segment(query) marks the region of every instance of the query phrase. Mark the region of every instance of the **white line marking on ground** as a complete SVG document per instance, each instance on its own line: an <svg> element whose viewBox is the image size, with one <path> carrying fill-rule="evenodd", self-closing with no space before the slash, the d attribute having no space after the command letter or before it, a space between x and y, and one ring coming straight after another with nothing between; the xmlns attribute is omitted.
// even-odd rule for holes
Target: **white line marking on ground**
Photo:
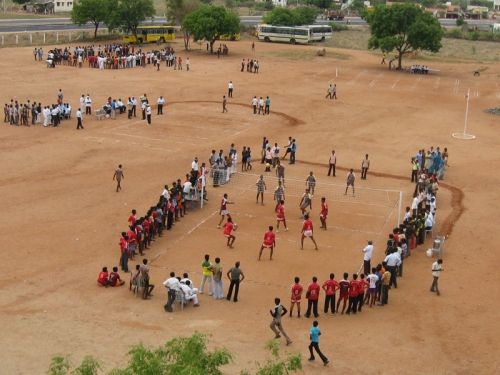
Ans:
<svg viewBox="0 0 500 375"><path fill-rule="evenodd" d="M399 78L392 84L391 88L394 89L395 89L395 88L400 81L401 78Z"/></svg>
<svg viewBox="0 0 500 375"><path fill-rule="evenodd" d="M157 260L169 249L175 247L175 243L176 244L181 241L187 236L191 234L202 225L220 211L215 211L210 214L200 221L194 226L174 241L170 243L170 246L166 246L164 250L159 252L151 259L151 263L155 262Z"/></svg>

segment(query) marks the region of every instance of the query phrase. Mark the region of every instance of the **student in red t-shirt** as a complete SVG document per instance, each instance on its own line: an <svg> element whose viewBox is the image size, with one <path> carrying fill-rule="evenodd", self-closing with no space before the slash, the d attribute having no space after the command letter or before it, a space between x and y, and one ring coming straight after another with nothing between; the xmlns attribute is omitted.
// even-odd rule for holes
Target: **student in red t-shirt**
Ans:
<svg viewBox="0 0 500 375"><path fill-rule="evenodd" d="M317 309L319 296L321 288L317 282L317 277L313 277L312 282L309 286L307 292L306 297L308 300L308 306L307 311L305 315L308 319L310 317L311 313L311 308L315 318L319 317L318 311Z"/></svg>
<svg viewBox="0 0 500 375"><path fill-rule="evenodd" d="M233 248L234 240L235 242L235 237L232 233L233 230L236 230L236 225L234 224L230 215L227 215L227 221L224 225L223 233L224 235L227 239L227 245L229 248Z"/></svg>
<svg viewBox="0 0 500 375"><path fill-rule="evenodd" d="M358 296L361 284L360 284L359 280L357 280L358 275L354 273L352 276L352 279L350 283L349 294L349 305L346 313L348 314L352 313L351 312L356 315L357 309Z"/></svg>
<svg viewBox="0 0 500 375"><path fill-rule="evenodd" d="M134 259L135 254L136 256L137 242L137 237L135 231L135 227L131 227L131 229L127 232L128 242L128 251L130 259Z"/></svg>
<svg viewBox="0 0 500 375"><path fill-rule="evenodd" d="M300 318L300 305L303 289L302 285L300 285L300 281L299 277L295 277L294 279L294 283L291 288L291 300L290 313L289 311L290 317L292 317L293 309L296 303L297 306L298 314L297 316Z"/></svg>
<svg viewBox="0 0 500 375"><path fill-rule="evenodd" d="M108 267L103 267L101 272L99 274L98 279L97 281L99 286L102 286L107 287L109 284L109 279L108 281L109 274L107 268Z"/></svg>
<svg viewBox="0 0 500 375"><path fill-rule="evenodd" d="M321 209L319 217L320 217L321 225L320 229L321 228L326 230L327 228L326 221L328 214L328 206L326 202L326 198L322 196L321 201Z"/></svg>
<svg viewBox="0 0 500 375"><path fill-rule="evenodd" d="M288 231L287 224L286 226L285 211L284 200L281 200L276 207L277 221L277 233L279 230L280 222L283 222L284 228L285 226L285 231Z"/></svg>
<svg viewBox="0 0 500 375"><path fill-rule="evenodd" d="M221 217L220 221L217 227L220 228L224 220L225 216L230 217L227 207L228 204L233 204L233 202L229 201L228 194L224 194L220 205L220 211L219 213Z"/></svg>
<svg viewBox="0 0 500 375"><path fill-rule="evenodd" d="M304 220L302 230L301 245L301 249L303 249L303 243L305 238L308 237L312 240L315 246L315 250L319 250L316 242L313 236L313 224L311 219L310 219L308 214L304 214Z"/></svg>
<svg viewBox="0 0 500 375"><path fill-rule="evenodd" d="M128 219L128 224L130 228L136 224L136 211L134 208L131 212L131 214Z"/></svg>
<svg viewBox="0 0 500 375"><path fill-rule="evenodd" d="M341 314L345 314L344 313L346 307L346 303L349 295L350 284L348 280L348 274L346 271L343 275L343 279L339 282L339 299L337 303L336 309L336 313L338 313L341 301L343 301L343 306Z"/></svg>
<svg viewBox="0 0 500 375"><path fill-rule="evenodd" d="M335 314L335 300L336 290L339 289L339 283L335 280L335 276L332 272L327 280L323 283L322 288L325 292L325 296L324 313L328 313L329 307L332 314Z"/></svg>
<svg viewBox="0 0 500 375"><path fill-rule="evenodd" d="M365 292L368 288L369 284L367 280L366 281L365 276L362 272L362 274L360 274L359 287L357 299L357 311L360 312L362 311L362 307L364 303L365 293Z"/></svg>
<svg viewBox="0 0 500 375"><path fill-rule="evenodd" d="M124 285L125 281L123 281L120 277L118 273L118 267L114 266L116 267L113 267L113 272L110 273L108 281L108 285L113 287L122 286Z"/></svg>
<svg viewBox="0 0 500 375"><path fill-rule="evenodd" d="M123 272L128 272L128 260L129 256L128 249L128 237L126 233L122 231L121 236L121 237L119 241L120 251L121 252L120 265Z"/></svg>
<svg viewBox="0 0 500 375"><path fill-rule="evenodd" d="M268 226L269 230L264 234L264 237L263 242L260 249L259 256L258 260L260 261L262 253L264 248L269 248L270 250L270 260L272 260L273 250L276 245L275 237L275 233L273 231L273 226Z"/></svg>

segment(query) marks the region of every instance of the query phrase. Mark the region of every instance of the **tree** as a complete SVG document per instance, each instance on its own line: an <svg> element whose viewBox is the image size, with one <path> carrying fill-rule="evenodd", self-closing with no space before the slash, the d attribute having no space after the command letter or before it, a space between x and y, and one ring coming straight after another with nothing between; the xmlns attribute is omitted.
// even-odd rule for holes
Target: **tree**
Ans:
<svg viewBox="0 0 500 375"><path fill-rule="evenodd" d="M308 4L317 7L321 9L328 9L332 6L333 0L308 0L307 3Z"/></svg>
<svg viewBox="0 0 500 375"><path fill-rule="evenodd" d="M258 364L256 375L288 375L294 372L298 371L302 369L302 360L300 354L289 354L286 358L282 358L279 352L279 342L275 340L271 340L266 343L266 347L271 353L271 358L266 361L264 365ZM242 371L240 375L250 375L249 371Z"/></svg>
<svg viewBox="0 0 500 375"><path fill-rule="evenodd" d="M186 16L190 13L197 9L201 4L200 0L166 0L167 6L167 16L169 20L174 20L178 25L182 25ZM183 36L185 49L188 50L189 49L190 35L189 31L183 28Z"/></svg>
<svg viewBox="0 0 500 375"><path fill-rule="evenodd" d="M192 35L195 41L204 39L208 41L210 45L210 52L213 53L213 44L223 35L231 35L239 33L240 25L239 16L235 13L221 6L207 5L203 5L186 16L183 23L183 27Z"/></svg>
<svg viewBox="0 0 500 375"><path fill-rule="evenodd" d="M111 30L118 28L122 28L124 31L131 32L136 38L137 34L137 28L141 22L145 20L146 18L154 16L155 12L154 6L152 0L118 0L117 4L111 12L107 22L108 28Z"/></svg>
<svg viewBox="0 0 500 375"><path fill-rule="evenodd" d="M398 65L397 69L401 69L401 64L403 56L418 50L428 50L432 52L438 52L442 46L441 41L443 35L443 31L437 19L431 14L412 4L395 4L389 7L385 6L377 6L367 17L368 24L370 25L371 35L368 46L372 49L380 48L384 52L391 52L395 50L397 53Z"/></svg>
<svg viewBox="0 0 500 375"><path fill-rule="evenodd" d="M364 0L353 0L351 4L349 5L349 9L353 10L354 11L360 16L365 16L366 7L364 3Z"/></svg>
<svg viewBox="0 0 500 375"><path fill-rule="evenodd" d="M273 8L273 10L263 17L263 22L269 24L279 26L287 26L308 25L313 24L316 19L318 13L317 9L310 7L300 7L292 9L280 7Z"/></svg>
<svg viewBox="0 0 500 375"><path fill-rule="evenodd" d="M111 10L113 9L116 4L116 1L108 0L80 0L74 4L71 14L72 21L76 24L81 25L91 22L94 26L94 38L97 38L97 32L100 24L107 20Z"/></svg>

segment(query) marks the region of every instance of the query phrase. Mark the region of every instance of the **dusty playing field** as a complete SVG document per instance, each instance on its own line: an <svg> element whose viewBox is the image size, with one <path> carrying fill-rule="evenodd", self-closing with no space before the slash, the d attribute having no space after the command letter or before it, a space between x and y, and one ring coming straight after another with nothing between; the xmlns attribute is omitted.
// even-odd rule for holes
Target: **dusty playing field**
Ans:
<svg viewBox="0 0 500 375"><path fill-rule="evenodd" d="M126 228L128 214L133 207L141 214L156 201L164 185L184 176L194 155L206 162L211 149L251 146L254 160L258 159L262 135L283 146L290 135L298 140L297 165L286 166L286 177L304 180L311 169L321 183L345 184L346 169L337 172L337 178L325 177L330 149L336 149L340 167L359 169L363 155L369 152L372 165L366 181L357 180L357 186L401 190L405 193L403 206L410 204L410 157L418 148L449 147L450 167L438 195L438 223L442 232L452 233L446 242L440 298L429 292L431 260L425 256L423 246L405 263L405 272L397 290L391 289L388 306L368 309L358 316L320 316L321 346L332 362L327 370L318 363L304 363L304 374L372 374L377 373L498 374L499 333L498 312L499 276L494 267L500 258L493 240L498 227L499 118L481 112L500 103L500 65L486 64L480 78L471 76L478 64L431 64L440 73L428 76L391 72L379 65L379 57L364 52L328 51L326 57L313 57L317 48L256 43L256 54L261 66L259 75L239 71L241 59L252 56L249 42L230 43L230 57L218 60L199 51L190 52L191 71L142 69L102 71L64 67L46 69L44 63L34 63L30 49L3 49L0 61L1 104L13 98L54 103L59 87L76 110L80 94L91 94L95 108L109 96L125 98L145 94L154 99L163 94L168 102L164 117L153 116L153 126L147 127L139 118L128 121L125 114L115 120L84 119L85 131L75 131L76 120L65 121L60 128L2 126L0 132L0 185L3 271L0 281L0 318L2 322L0 374L42 374L53 355L70 353L76 362L88 353L99 358L106 369L123 364L127 347L139 341L156 346L175 336L199 331L212 334L211 343L228 347L234 355L234 362L224 370L233 375L265 358L264 343L271 338L269 309L277 295L288 305L290 284L297 274L306 286L314 274L323 282L330 273L356 272L362 261L361 250L367 239L375 240L377 261L382 257L386 234L397 217L379 195L360 190L359 200L341 200L342 186L333 187L328 232L320 231L318 217L319 195L315 196L312 210L320 252L315 252L309 242L301 253L298 198L289 196L287 204L290 232L279 232L275 259L256 262L262 236L268 224L275 224L270 193L266 195L266 206L255 205L253 192L244 192L233 184L208 190L209 203L190 213L146 253L152 260L152 279L156 286L153 299L144 302L125 289L100 289L95 284L100 267L118 265L118 234ZM161 284L171 270L188 273L199 284L203 254L220 257L226 271L239 259L246 278L240 288L240 302L214 301L206 295L201 296L201 308L166 314L163 309L166 294ZM230 207L239 226L234 250L226 249L221 231L216 228L220 196L227 191L236 204ZM285 318L284 326L294 342L286 351L301 352L306 359L310 319ZM464 93L471 87L470 131L478 137L473 141L454 140L450 133L462 130L465 104ZM271 96L271 116L253 116L249 104L252 96ZM228 114L222 114L220 102L230 79L235 83L234 98L229 101ZM124 165L124 191L114 193L113 172L119 162ZM331 102L323 99L329 82L337 82L339 100ZM255 161L253 173L260 174L264 168Z"/></svg>

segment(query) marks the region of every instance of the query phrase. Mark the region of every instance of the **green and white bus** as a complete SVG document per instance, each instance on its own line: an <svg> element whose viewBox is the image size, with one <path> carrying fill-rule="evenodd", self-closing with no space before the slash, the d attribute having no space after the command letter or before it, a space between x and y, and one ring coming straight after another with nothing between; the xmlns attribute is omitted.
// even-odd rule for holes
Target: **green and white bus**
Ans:
<svg viewBox="0 0 500 375"><path fill-rule="evenodd" d="M284 42L294 44L307 44L312 41L311 32L309 26L276 26L263 24L257 26L257 36L259 40L269 42Z"/></svg>

